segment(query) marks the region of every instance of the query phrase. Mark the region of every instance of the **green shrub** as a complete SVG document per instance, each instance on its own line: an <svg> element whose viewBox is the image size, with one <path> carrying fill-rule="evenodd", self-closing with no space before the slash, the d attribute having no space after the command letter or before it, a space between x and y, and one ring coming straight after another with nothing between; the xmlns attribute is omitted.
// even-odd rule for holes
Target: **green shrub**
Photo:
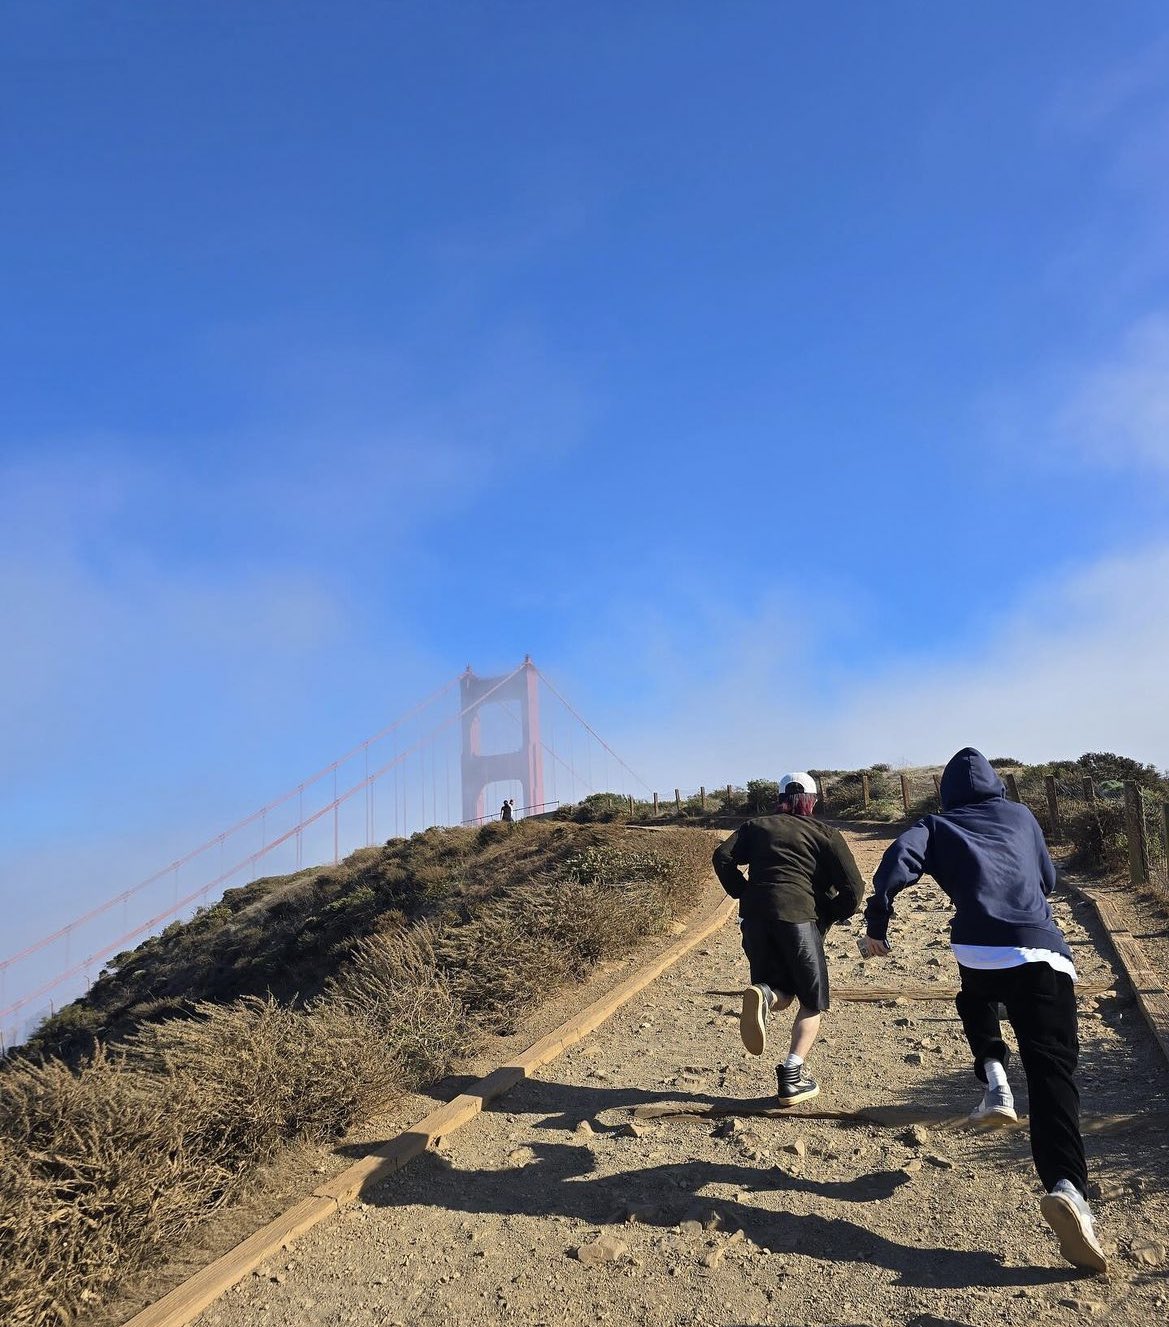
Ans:
<svg viewBox="0 0 1169 1327"><path fill-rule="evenodd" d="M750 815L769 814L776 810L780 794L778 782L773 780L756 779L747 781L746 790L746 810Z"/></svg>
<svg viewBox="0 0 1169 1327"><path fill-rule="evenodd" d="M568 818L578 823L611 823L627 820L629 815L629 804L627 796L611 792L603 792L589 795L580 802L563 809Z"/></svg>

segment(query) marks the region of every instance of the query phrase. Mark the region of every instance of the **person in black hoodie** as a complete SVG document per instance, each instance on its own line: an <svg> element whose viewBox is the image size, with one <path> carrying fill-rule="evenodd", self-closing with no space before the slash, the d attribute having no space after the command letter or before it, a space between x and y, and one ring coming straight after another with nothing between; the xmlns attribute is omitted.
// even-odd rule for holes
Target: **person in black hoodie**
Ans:
<svg viewBox="0 0 1169 1327"><path fill-rule="evenodd" d="M1072 1264L1101 1272L1108 1270L1087 1200L1087 1170L1079 1123L1079 1095L1074 1075L1079 1057L1072 954L1047 902L1057 877L1038 822L1026 806L1007 800L1003 783L983 755L968 746L947 763L940 782L942 813L921 818L890 845L878 867L865 911L866 935L858 942L865 958L888 954L887 929L897 894L925 874L933 877L955 906L950 938L962 982L956 1004L984 1093L970 1120L991 1126L1017 1120L1006 1070L1009 1052L1002 1036L998 1006L1003 1005L1015 1034L1028 1086L1031 1148L1035 1167L1045 1189L1040 1211L1059 1238L1061 1253Z"/></svg>
<svg viewBox="0 0 1169 1327"><path fill-rule="evenodd" d="M779 1102L785 1106L816 1097L820 1088L804 1066L818 1033L822 1013L829 1008L829 985L822 936L832 923L853 916L864 896L864 884L848 846L836 830L811 818L817 796L813 777L803 772L783 776L778 813L749 820L715 850L712 863L725 892L739 900L742 944L749 963L751 984L744 993L739 1029L748 1052L761 1056L766 1048L766 1020L769 1012L785 1009L798 1000L788 1057L776 1070ZM748 867L746 880L739 868Z"/></svg>

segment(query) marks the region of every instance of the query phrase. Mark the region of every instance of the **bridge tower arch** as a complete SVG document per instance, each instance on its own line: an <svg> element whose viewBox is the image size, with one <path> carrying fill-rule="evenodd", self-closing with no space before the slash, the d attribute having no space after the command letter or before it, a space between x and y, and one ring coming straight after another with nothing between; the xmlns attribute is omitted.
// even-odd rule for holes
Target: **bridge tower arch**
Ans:
<svg viewBox="0 0 1169 1327"><path fill-rule="evenodd" d="M463 821L485 818L485 792L489 784L500 781L517 781L521 783L525 807L538 807L544 804L542 750L539 719L539 675L529 655L522 665L507 681L500 677L478 677L469 667L460 677L462 724L461 775ZM521 726L520 746L514 750L486 753L482 750L482 712L486 705L507 704L510 713L518 703Z"/></svg>

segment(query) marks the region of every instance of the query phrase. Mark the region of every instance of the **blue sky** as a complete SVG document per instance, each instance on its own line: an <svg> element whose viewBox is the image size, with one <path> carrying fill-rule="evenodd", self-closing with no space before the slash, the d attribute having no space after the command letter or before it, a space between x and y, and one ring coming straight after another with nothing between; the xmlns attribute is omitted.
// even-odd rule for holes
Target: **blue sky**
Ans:
<svg viewBox="0 0 1169 1327"><path fill-rule="evenodd" d="M1032 759L1112 748L1169 765L1169 716L1157 699L1169 646L1169 16L1160 2L1074 8L1062 4L300 3L6 4L0 12L0 493L0 593L7 645L0 660L0 820L6 893L36 888L45 914L193 842L349 747L469 662L486 673L531 655L654 787L743 781L788 767L941 759L966 742Z"/></svg>

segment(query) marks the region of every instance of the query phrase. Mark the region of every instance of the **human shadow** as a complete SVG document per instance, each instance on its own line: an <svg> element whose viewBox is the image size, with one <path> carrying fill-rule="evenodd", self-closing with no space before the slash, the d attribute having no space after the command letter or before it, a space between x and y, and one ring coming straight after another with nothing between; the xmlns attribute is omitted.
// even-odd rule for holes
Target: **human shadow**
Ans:
<svg viewBox="0 0 1169 1327"><path fill-rule="evenodd" d="M735 1186L760 1192L790 1188L791 1176L740 1163L686 1160L598 1176L594 1157L588 1145L538 1141L530 1150L534 1159L496 1169L458 1169L431 1153L422 1164L362 1193L365 1202L391 1208L420 1202L470 1214L508 1216L565 1216L595 1226L631 1219L660 1227L672 1227L689 1218L727 1231L740 1230L755 1244L775 1254L799 1254L832 1263L867 1263L888 1269L902 1286L945 1288L1027 1286L1066 1281L1078 1274L1072 1269L1010 1268L991 1252L905 1245L845 1219L761 1209L736 1200L702 1195L709 1185ZM879 1175L822 1187L808 1181L804 1191L868 1202L891 1192L892 1177Z"/></svg>

